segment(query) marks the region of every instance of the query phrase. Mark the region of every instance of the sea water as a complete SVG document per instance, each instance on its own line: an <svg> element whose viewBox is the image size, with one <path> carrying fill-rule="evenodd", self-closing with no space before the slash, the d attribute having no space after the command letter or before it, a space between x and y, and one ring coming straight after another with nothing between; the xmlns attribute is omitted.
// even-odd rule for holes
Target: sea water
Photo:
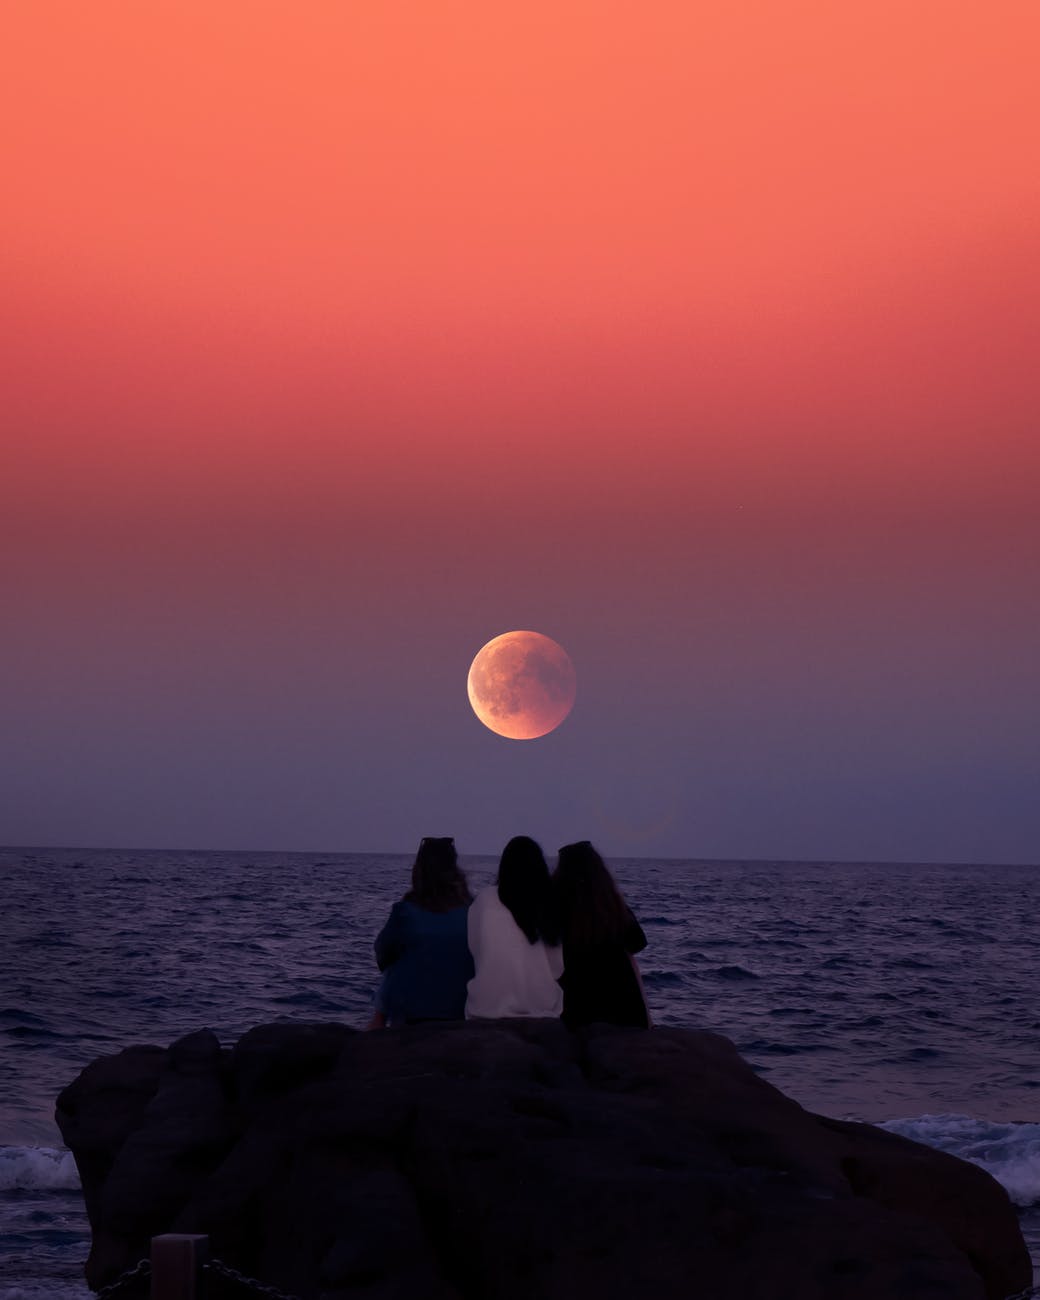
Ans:
<svg viewBox="0 0 1040 1300"><path fill-rule="evenodd" d="M1004 1184L1019 1209L1035 1261L1040 1261L1040 1019L1035 925L1040 905L1040 867L620 860L611 865L650 942L640 958L655 1024L707 1028L726 1034L764 1077L813 1111L874 1122L980 1164ZM369 1018L375 975L371 941L409 880L410 858L391 855L0 849L0 1300L71 1300L88 1295L81 1278L89 1237L75 1166L52 1120L56 1095L91 1059L134 1043L166 1044L205 1025L228 1044L252 1025L275 1020L338 1021L361 1027ZM494 860L468 857L463 863L475 888L493 880Z"/></svg>

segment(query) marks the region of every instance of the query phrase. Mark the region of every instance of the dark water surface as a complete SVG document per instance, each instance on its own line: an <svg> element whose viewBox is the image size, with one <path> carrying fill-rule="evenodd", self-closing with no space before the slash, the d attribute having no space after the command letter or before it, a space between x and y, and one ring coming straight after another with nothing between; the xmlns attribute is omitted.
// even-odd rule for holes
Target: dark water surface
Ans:
<svg viewBox="0 0 1040 1300"><path fill-rule="evenodd" d="M611 864L650 941L640 961L656 1024L712 1028L727 1035L765 1077L812 1110L880 1122L983 1164L1001 1180L1019 1205L1037 1258L1040 1229L1040 996L1035 931L1040 902L1040 869L1023 867L629 860ZM368 1019L375 977L371 943L391 904L406 888L411 859L400 856L7 849L0 859L0 1300L79 1295L85 1228L75 1171L53 1124L54 1097L90 1059L140 1041L163 1044L206 1025L227 1043L254 1024L277 1019L336 1020L360 1026ZM476 887L493 879L494 860L473 858L463 862Z"/></svg>

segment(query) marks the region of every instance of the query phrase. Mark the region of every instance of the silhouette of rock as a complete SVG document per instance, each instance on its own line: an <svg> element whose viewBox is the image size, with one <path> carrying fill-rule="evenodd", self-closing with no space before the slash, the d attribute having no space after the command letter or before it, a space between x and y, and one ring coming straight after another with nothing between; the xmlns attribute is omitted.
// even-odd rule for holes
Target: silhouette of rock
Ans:
<svg viewBox="0 0 1040 1300"><path fill-rule="evenodd" d="M1013 1209L999 1184L972 1165L875 1128L813 1116L758 1077L724 1038L705 1032L606 1028L570 1033L556 1020L438 1024L362 1035L339 1025L279 1024L254 1028L228 1050L204 1030L166 1049L136 1047L92 1063L59 1097L57 1119L81 1171L94 1238L86 1275L96 1289L147 1253L149 1236L166 1231L209 1233L214 1254L237 1269L302 1297L449 1300L572 1300L576 1297L730 1300L984 1300L998 1300L1030 1285L1030 1264Z"/></svg>

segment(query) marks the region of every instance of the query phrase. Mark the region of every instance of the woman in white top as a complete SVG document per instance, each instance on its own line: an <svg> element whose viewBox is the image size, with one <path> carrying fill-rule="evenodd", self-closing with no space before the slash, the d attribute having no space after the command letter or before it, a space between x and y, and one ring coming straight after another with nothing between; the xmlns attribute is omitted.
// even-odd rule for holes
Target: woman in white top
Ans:
<svg viewBox="0 0 1040 1300"><path fill-rule="evenodd" d="M468 912L468 942L475 964L475 976L469 981L465 1012L466 1018L533 1017L559 1017L563 1007L563 993L558 981L563 972L563 958L548 868L540 846L526 835L511 839L501 857L497 884L479 892Z"/></svg>

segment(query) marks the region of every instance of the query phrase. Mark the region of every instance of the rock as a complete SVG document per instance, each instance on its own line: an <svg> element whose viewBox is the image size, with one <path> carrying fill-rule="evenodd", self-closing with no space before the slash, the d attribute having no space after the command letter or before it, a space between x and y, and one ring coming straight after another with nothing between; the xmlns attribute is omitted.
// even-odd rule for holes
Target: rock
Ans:
<svg viewBox="0 0 1040 1300"><path fill-rule="evenodd" d="M556 1020L443 1023L362 1035L338 1025L269 1025L252 1030L227 1052L205 1031L181 1040L167 1051L135 1048L91 1064L59 1098L57 1120L80 1168L94 1237L86 1278L97 1289L147 1253L151 1234L206 1231L214 1255L253 1277L308 1299L561 1300L575 1297L734 1300L998 1300L1029 1285L1032 1271L1014 1211L1000 1185L976 1167L879 1129L813 1116L758 1077L725 1039L703 1031L594 1029L572 1034Z"/></svg>

